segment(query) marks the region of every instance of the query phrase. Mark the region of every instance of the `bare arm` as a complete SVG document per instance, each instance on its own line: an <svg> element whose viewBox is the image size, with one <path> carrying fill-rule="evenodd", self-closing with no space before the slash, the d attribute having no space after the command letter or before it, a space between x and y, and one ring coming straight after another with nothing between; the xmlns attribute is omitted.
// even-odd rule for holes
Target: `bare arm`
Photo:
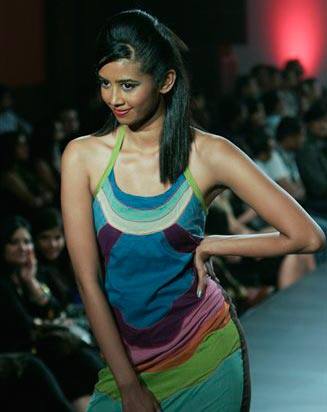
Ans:
<svg viewBox="0 0 327 412"><path fill-rule="evenodd" d="M92 197L89 187L89 180L83 159L83 143L77 140L69 143L64 151L62 162L61 202L65 234L69 253L75 273L77 283L91 327L100 347L101 351L113 374L120 390L138 384L137 376L129 360L113 317L112 312L102 289L99 274L99 259L92 213Z"/></svg>
<svg viewBox="0 0 327 412"><path fill-rule="evenodd" d="M276 182L293 197L298 200L302 200L303 199L305 195L305 191L301 184L295 183L290 180L286 178L281 178L281 179L276 181Z"/></svg>
<svg viewBox="0 0 327 412"><path fill-rule="evenodd" d="M280 255L291 253L311 253L323 248L325 244L325 238L321 229L309 215L290 195L271 179L261 172L251 159L237 147L226 139L220 137L210 139L207 156L207 162L214 184L222 184L229 187L233 192L253 209L268 223L277 230L272 233L266 234L244 235L227 237L223 247L229 249L229 253L222 254L238 254L242 256L262 257Z"/></svg>
<svg viewBox="0 0 327 412"><path fill-rule="evenodd" d="M228 187L277 231L270 233L247 234L224 236L208 236L199 246L195 258L196 266L204 277L205 269L203 263L210 255L230 255L254 257L264 257L282 255L293 253L311 253L322 249L325 245L326 239L321 229L301 206L283 189L260 171L251 159L235 145L223 137L207 137L204 153L208 175L214 187L221 184Z"/></svg>
<svg viewBox="0 0 327 412"><path fill-rule="evenodd" d="M242 224L246 224L248 223L257 216L257 214L254 210L249 207L242 213L242 214L237 217L237 220Z"/></svg>

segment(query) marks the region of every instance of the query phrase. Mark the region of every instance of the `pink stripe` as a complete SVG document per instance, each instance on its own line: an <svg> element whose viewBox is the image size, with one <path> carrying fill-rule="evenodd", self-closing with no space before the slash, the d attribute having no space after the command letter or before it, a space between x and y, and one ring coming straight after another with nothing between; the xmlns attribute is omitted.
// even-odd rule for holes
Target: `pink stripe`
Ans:
<svg viewBox="0 0 327 412"><path fill-rule="evenodd" d="M147 348L142 348L132 345L128 345L125 341L132 359L135 365L153 360L158 362L164 359L182 347L194 337L198 331L202 323L215 315L222 307L224 303L224 298L221 291L221 287L209 277L208 281L206 291L199 306L196 306L195 310L186 316L177 335L171 340L164 345Z"/></svg>

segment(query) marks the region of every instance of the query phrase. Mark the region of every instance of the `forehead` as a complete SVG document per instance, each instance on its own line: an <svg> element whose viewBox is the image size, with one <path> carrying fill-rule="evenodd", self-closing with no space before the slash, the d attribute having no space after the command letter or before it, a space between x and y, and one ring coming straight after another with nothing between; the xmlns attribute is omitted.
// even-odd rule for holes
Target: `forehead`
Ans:
<svg viewBox="0 0 327 412"><path fill-rule="evenodd" d="M17 228L12 235L11 239L27 238L31 238L31 236L29 232L26 228Z"/></svg>
<svg viewBox="0 0 327 412"><path fill-rule="evenodd" d="M147 75L142 72L140 63L132 60L126 59L119 59L119 60L108 63L101 67L99 71L99 75L107 79L114 79L118 80L121 78L128 78L132 79L141 78Z"/></svg>
<svg viewBox="0 0 327 412"><path fill-rule="evenodd" d="M49 236L49 237L53 236L62 235L62 231L60 227L53 227L55 228L45 230L41 232L40 232L39 236Z"/></svg>

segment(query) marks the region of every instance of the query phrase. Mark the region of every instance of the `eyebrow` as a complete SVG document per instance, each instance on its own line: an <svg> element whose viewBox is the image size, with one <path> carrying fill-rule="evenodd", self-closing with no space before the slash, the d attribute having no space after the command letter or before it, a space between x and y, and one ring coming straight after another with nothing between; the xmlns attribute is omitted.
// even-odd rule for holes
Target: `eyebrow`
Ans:
<svg viewBox="0 0 327 412"><path fill-rule="evenodd" d="M116 82L116 83L131 82L138 82L138 81L131 79L127 78L125 79L121 79L117 81ZM110 81L100 75L98 75L98 78L101 80Z"/></svg>

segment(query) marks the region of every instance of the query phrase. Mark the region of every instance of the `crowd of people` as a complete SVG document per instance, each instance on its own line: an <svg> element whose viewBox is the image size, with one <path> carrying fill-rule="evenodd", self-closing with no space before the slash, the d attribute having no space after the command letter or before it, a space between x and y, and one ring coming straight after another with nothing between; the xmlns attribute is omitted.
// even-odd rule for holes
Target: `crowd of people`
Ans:
<svg viewBox="0 0 327 412"><path fill-rule="evenodd" d="M64 108L55 116L30 124L15 111L13 93L6 85L0 85L0 186L3 212L0 233L1 244L0 317L2 336L0 343L0 389L4 396L1 404L12 410L19 410L29 404L34 411L85 411L99 371L105 365L87 321L66 248L60 209L60 169L61 155L68 141L83 134L89 127L81 128L78 111L74 108ZM194 126L211 131L227 138L247 154L263 172L299 202L327 233L327 95L317 79L307 78L299 61L288 61L282 69L264 64L256 65L250 72L238 77L233 95L223 96L216 106L210 119L203 95L194 96L193 103ZM315 254L296 254L260 259L233 256L215 257L213 263L222 285L229 293L240 315L274 293L292 284L327 260L326 251ZM226 190L212 202L207 219L206 234L231 234L267 232L275 230L230 190Z"/></svg>

